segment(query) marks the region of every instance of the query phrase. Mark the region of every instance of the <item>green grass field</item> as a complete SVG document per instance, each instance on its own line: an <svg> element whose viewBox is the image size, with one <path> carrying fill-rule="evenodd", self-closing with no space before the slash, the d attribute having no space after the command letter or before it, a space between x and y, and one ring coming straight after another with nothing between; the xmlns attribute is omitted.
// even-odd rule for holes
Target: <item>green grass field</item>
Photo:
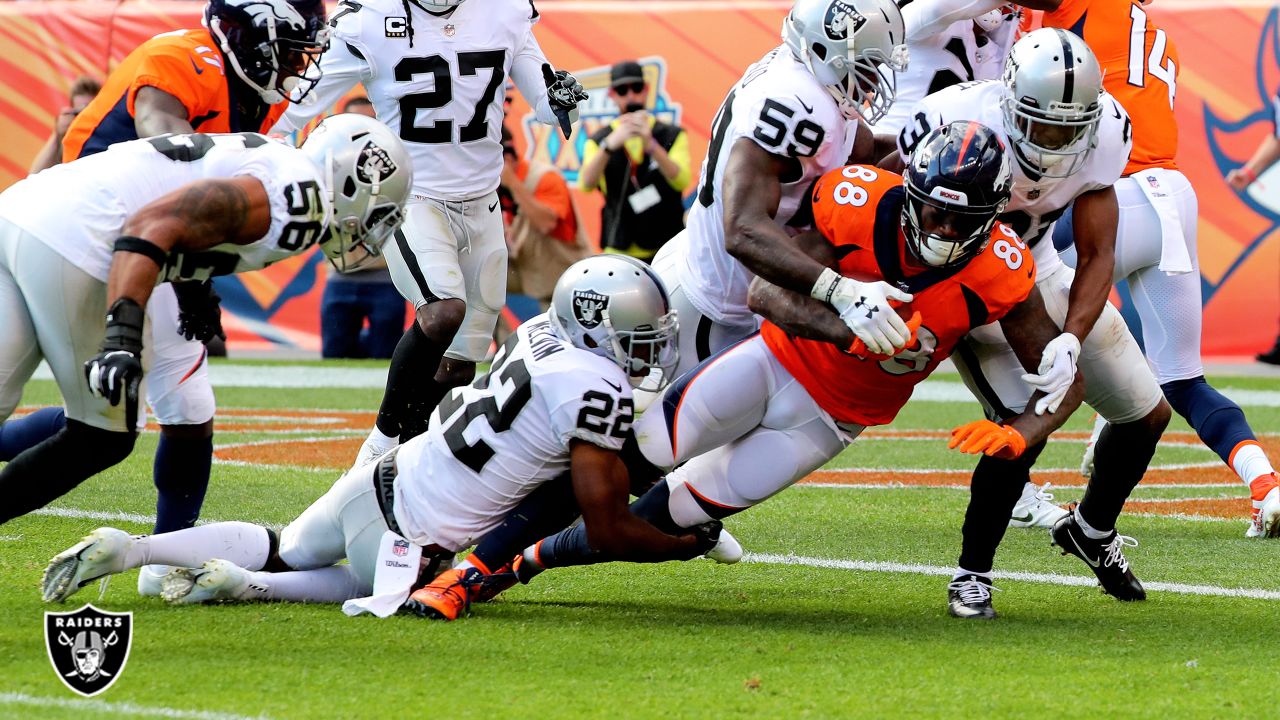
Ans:
<svg viewBox="0 0 1280 720"><path fill-rule="evenodd" d="M1051 548L1045 530L1010 530L998 558L998 570L1027 574L998 580L995 623L963 622L946 615L946 575L957 558L967 479L964 472L973 459L950 453L934 434L978 416L972 402L913 402L888 433L867 434L830 467L889 469L889 481L862 482L858 473L823 473L820 485L800 485L727 523L752 556L734 567L699 561L655 566L619 565L549 572L454 623L344 617L336 607L286 604L175 608L135 593L133 572L114 578L101 601L94 585L60 608L40 603L38 584L46 560L101 524L144 533L156 499L149 472L156 434L144 433L132 458L56 502L56 514L28 515L0 529L0 717L340 718L419 716L433 718L1028 717L1204 718L1277 716L1280 693L1271 659L1280 608L1280 543L1244 539L1245 490L1175 423L1154 464L1193 468L1157 470L1165 483L1140 486L1119 529L1141 543L1127 554L1144 583L1168 583L1141 604L1121 604L1099 593L1082 563ZM316 390L219 387L220 407L244 410L214 438L219 447L257 441L255 460L216 464L203 516L283 525L323 492L339 473L281 440L327 440L355 450L363 424L320 423L284 432L268 416L283 410L373 410L379 389ZM43 611L74 609L89 601L107 610L134 612L134 639L128 666L114 687L93 700L81 700L61 685L45 655ZM1075 468L1089 421L1081 412L1041 458L1045 468ZM1245 407L1272 452L1280 445L1280 407ZM1081 478L1051 472L1059 502L1079 499ZM1280 391L1277 379L1220 378L1220 387ZM53 383L36 381L28 387L27 406L58 402ZM893 482L894 472L942 487ZM1253 597L1229 597L1231 589L1257 590Z"/></svg>

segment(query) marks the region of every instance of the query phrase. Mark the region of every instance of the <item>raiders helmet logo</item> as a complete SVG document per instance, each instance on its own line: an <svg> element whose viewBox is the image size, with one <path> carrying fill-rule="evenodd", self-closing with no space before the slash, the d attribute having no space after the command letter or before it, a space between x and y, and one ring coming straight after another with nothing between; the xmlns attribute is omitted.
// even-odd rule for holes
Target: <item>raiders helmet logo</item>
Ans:
<svg viewBox="0 0 1280 720"><path fill-rule="evenodd" d="M390 158L387 152L370 141L365 145L356 161L356 174L358 179L365 183L371 184L384 181L394 174L397 169L396 165Z"/></svg>
<svg viewBox="0 0 1280 720"><path fill-rule="evenodd" d="M861 27L867 21L847 0L834 0L829 4L825 14L824 23L825 34L832 40L845 41Z"/></svg>
<svg viewBox="0 0 1280 720"><path fill-rule="evenodd" d="M579 324L586 329L593 329L602 323L602 314L608 304L608 296L589 290L576 290L573 296L572 303L574 315Z"/></svg>
<svg viewBox="0 0 1280 720"><path fill-rule="evenodd" d="M116 613L99 610L90 604L72 612L45 612L45 636L48 655L56 673L64 684L73 691L86 697L99 694L111 686L121 674L129 657L132 631L132 612Z"/></svg>

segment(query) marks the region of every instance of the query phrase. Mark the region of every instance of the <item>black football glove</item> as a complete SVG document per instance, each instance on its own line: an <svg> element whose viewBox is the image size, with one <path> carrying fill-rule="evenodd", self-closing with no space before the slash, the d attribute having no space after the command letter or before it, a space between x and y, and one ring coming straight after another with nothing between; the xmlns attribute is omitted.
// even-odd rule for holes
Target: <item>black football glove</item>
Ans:
<svg viewBox="0 0 1280 720"><path fill-rule="evenodd" d="M543 63L542 69L549 105L559 121L560 126L566 139L572 134L572 124L578 120L578 104L587 99L588 95L573 75L563 70L553 70L549 64Z"/></svg>
<svg viewBox="0 0 1280 720"><path fill-rule="evenodd" d="M143 329L145 312L135 301L127 298L120 298L112 305L106 317L106 333L100 352L84 364L85 377L92 395L108 399L111 406L118 406L123 399L125 406L127 431L135 432L138 414L139 388L143 375L141 362Z"/></svg>
<svg viewBox="0 0 1280 720"><path fill-rule="evenodd" d="M188 281L172 283L179 307L178 323L178 333L188 340L197 340L202 343L208 343L216 337L225 339L225 334L220 321L220 298L214 289L211 281L197 282Z"/></svg>

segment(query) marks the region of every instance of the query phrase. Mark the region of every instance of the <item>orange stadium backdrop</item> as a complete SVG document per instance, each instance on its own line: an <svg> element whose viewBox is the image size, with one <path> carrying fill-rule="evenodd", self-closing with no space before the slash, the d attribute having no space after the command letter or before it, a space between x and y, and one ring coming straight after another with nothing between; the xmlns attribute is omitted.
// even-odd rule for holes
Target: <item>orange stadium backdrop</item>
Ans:
<svg viewBox="0 0 1280 720"><path fill-rule="evenodd" d="M1280 168L1267 174L1244 196L1229 190L1222 177L1248 156L1269 127L1270 98L1280 84L1280 35L1276 3L1247 0L1158 0L1148 8L1177 44L1183 62L1177 87L1181 166L1197 188L1200 202L1200 252L1205 300L1204 353L1217 356L1247 355L1269 347L1280 323ZM576 73L593 94L580 127L568 142L529 120L526 105L515 102L525 153L553 160L573 182L586 134L610 118L612 106L604 95L609 63L628 57L641 58L654 89L648 101L654 112L678 122L688 130L695 163L705 153L711 120L724 94L748 64L778 43L779 25L789 2L602 1L549 0L537 4L543 16L535 31L552 63ZM46 136L72 79L79 74L102 76L140 42L157 33L198 24L202 2L79 1L0 4L0 152L0 189L20 179ZM319 301L325 275L314 253L249 275L218 280L230 316L225 322L234 345L280 345L317 350ZM598 225L598 197L580 197L594 232Z"/></svg>

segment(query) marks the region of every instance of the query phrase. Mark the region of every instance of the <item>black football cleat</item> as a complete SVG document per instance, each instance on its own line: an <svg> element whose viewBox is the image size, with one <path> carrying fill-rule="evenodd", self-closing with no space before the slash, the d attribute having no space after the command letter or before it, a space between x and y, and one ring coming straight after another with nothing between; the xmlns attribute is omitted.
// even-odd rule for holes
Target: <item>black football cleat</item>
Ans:
<svg viewBox="0 0 1280 720"><path fill-rule="evenodd" d="M997 615L992 606L991 590L999 590L991 584L990 578L974 574L969 574L954 579L948 586L949 615L964 619L995 619Z"/></svg>
<svg viewBox="0 0 1280 720"><path fill-rule="evenodd" d="M1146 599L1146 594L1140 582L1129 568L1129 564L1123 553L1123 547L1136 547L1138 543L1135 539L1112 532L1102 539L1090 539L1074 520L1074 513L1061 518L1050 531L1053 544L1062 549L1064 555L1069 553L1083 560L1090 568L1098 579L1105 593L1123 601L1138 601Z"/></svg>

